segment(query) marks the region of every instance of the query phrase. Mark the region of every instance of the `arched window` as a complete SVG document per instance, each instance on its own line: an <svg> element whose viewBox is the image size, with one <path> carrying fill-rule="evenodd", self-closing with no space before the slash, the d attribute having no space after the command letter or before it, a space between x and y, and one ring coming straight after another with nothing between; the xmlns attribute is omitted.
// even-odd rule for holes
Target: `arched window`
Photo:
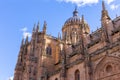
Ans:
<svg viewBox="0 0 120 80"><path fill-rule="evenodd" d="M49 45L46 49L46 54L51 55L52 54L52 50L50 46Z"/></svg>
<svg viewBox="0 0 120 80"><path fill-rule="evenodd" d="M58 80L58 78L55 78L55 80Z"/></svg>
<svg viewBox="0 0 120 80"><path fill-rule="evenodd" d="M80 74L79 70L76 70L75 73L75 80L80 80Z"/></svg>

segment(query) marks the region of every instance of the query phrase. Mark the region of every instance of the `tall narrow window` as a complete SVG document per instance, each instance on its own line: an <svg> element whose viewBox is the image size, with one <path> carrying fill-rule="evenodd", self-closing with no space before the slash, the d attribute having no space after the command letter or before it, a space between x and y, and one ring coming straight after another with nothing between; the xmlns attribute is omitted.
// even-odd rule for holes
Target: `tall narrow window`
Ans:
<svg viewBox="0 0 120 80"><path fill-rule="evenodd" d="M50 46L49 45L46 49L46 54L51 55L52 54L52 50Z"/></svg>
<svg viewBox="0 0 120 80"><path fill-rule="evenodd" d="M55 63L56 65L59 61L59 51L60 51L58 46L56 46L56 50L55 57Z"/></svg>
<svg viewBox="0 0 120 80"><path fill-rule="evenodd" d="M79 70L76 70L75 73L75 80L80 80L80 74Z"/></svg>

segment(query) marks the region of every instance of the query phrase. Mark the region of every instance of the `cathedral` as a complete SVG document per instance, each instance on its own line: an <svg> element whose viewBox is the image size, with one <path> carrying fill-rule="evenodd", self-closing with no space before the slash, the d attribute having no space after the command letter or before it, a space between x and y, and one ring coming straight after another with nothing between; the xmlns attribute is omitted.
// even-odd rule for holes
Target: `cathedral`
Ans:
<svg viewBox="0 0 120 80"><path fill-rule="evenodd" d="M102 2L101 21L101 27L95 31L91 33L90 32L90 28L89 24L85 21L84 16L79 17L77 9L76 8L73 12L73 16L67 19L64 24L62 28L62 35L58 32L58 37L54 37L50 35L48 35L46 31L47 27L47 23L45 22L44 21L43 30L39 32L39 23L33 27L32 36L30 41L29 41L27 36L25 40L24 39L22 40L19 53L18 58L15 69L14 76L14 80L120 80L120 16L116 16L113 20L111 19L105 6L104 2Z"/></svg>

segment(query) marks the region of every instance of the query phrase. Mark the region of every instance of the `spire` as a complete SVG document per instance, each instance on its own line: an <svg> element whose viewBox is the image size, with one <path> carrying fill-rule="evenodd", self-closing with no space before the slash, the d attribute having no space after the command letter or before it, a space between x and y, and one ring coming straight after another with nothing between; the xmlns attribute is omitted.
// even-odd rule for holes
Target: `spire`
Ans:
<svg viewBox="0 0 120 80"><path fill-rule="evenodd" d="M25 44L29 43L28 42L28 34L25 41Z"/></svg>
<svg viewBox="0 0 120 80"><path fill-rule="evenodd" d="M102 9L105 10L106 10L105 5L103 0L102 2Z"/></svg>
<svg viewBox="0 0 120 80"><path fill-rule="evenodd" d="M36 29L36 25L35 23L33 28L32 35L32 40L35 39L35 34L37 30Z"/></svg>
<svg viewBox="0 0 120 80"><path fill-rule="evenodd" d="M105 41L109 43L110 41L109 32L108 34L108 30L109 24L108 26L108 21L112 20L111 19L109 16L108 12L105 8L105 5L103 0L102 3L102 13L101 20L101 24L103 28L102 27L105 38Z"/></svg>
<svg viewBox="0 0 120 80"><path fill-rule="evenodd" d="M104 1L102 1L102 13L101 20L106 19L110 20L110 18L108 14L108 11L106 10Z"/></svg>
<svg viewBox="0 0 120 80"><path fill-rule="evenodd" d="M24 44L24 37L21 42L21 48Z"/></svg>
<svg viewBox="0 0 120 80"><path fill-rule="evenodd" d="M43 33L46 33L47 24L45 20L44 22L43 29Z"/></svg>
<svg viewBox="0 0 120 80"><path fill-rule="evenodd" d="M37 29L36 27L36 32L40 32L39 31L40 24L38 20Z"/></svg>
<svg viewBox="0 0 120 80"><path fill-rule="evenodd" d="M73 12L73 16L78 16L77 6L76 6L74 11Z"/></svg>
<svg viewBox="0 0 120 80"><path fill-rule="evenodd" d="M36 23L35 25L34 23L33 32L35 32Z"/></svg>

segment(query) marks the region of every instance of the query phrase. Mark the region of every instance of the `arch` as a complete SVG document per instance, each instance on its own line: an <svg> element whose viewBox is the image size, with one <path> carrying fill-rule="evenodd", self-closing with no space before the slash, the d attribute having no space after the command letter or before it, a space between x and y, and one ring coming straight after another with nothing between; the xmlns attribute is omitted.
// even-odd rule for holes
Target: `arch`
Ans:
<svg viewBox="0 0 120 80"><path fill-rule="evenodd" d="M80 71L77 69L75 72L75 80L80 80Z"/></svg>
<svg viewBox="0 0 120 80"><path fill-rule="evenodd" d="M111 76L112 77L107 77L114 74L120 73L119 67L120 69L120 63L119 65L120 59L118 57L110 56L108 56L108 55L104 57L97 65L94 71L94 76L95 80L99 80L97 79L102 80L104 78L106 79L104 80L109 80L109 78L114 78ZM116 76L117 76L117 75L116 74Z"/></svg>
<svg viewBox="0 0 120 80"><path fill-rule="evenodd" d="M55 78L55 80L58 80L58 78Z"/></svg>

